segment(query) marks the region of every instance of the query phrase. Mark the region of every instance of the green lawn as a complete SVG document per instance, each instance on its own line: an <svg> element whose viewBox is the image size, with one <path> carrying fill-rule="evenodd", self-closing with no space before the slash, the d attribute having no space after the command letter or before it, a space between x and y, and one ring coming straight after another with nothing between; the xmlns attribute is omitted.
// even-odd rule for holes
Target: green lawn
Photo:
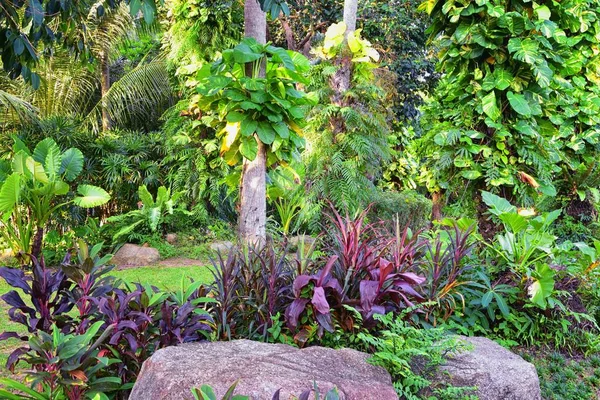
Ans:
<svg viewBox="0 0 600 400"><path fill-rule="evenodd" d="M188 280L190 278L208 283L212 282L213 278L210 268L205 266L167 267L154 266L146 267L134 268L116 271L112 271L111 275L133 283L138 282L144 284L151 284L162 290L173 290L181 286L182 279ZM0 333L6 331L15 331L21 333L27 332L22 325L13 323L9 321L7 312L8 308L6 304L0 300ZM4 368L8 356L13 349L18 346L20 342L14 339L4 341L0 342L0 377L7 372ZM12 289L4 280L0 278L0 295L8 292Z"/></svg>

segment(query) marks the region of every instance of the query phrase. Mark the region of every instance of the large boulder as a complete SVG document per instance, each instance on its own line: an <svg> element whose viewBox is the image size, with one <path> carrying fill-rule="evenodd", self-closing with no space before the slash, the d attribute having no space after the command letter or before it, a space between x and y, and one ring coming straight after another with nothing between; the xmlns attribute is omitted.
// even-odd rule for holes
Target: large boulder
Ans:
<svg viewBox="0 0 600 400"><path fill-rule="evenodd" d="M454 386L465 387L477 387L475 394L481 400L542 400L538 376L535 366L491 340L483 337L459 337L465 341L470 349L459 353L448 358L443 366L441 366L434 381L447 383Z"/></svg>
<svg viewBox="0 0 600 400"><path fill-rule="evenodd" d="M113 257L111 261L114 264L121 267L148 266L157 263L160 259L160 255L157 249L150 247L140 246L133 244L124 244Z"/></svg>
<svg viewBox="0 0 600 400"><path fill-rule="evenodd" d="M180 400L193 399L190 389L206 384L214 387L217 398L221 398L232 384L239 380L235 394L249 395L251 400L270 400L277 390L281 388L280 399L287 399L291 396L298 396L316 383L322 395L332 388L337 387L342 400L363 400L367 399L398 400L388 373L382 368L371 365L366 362L368 355L354 350L346 349L337 350L320 347L300 349L281 344L270 344L245 340L238 340L229 342L195 343L161 349L144 363L129 400Z"/></svg>

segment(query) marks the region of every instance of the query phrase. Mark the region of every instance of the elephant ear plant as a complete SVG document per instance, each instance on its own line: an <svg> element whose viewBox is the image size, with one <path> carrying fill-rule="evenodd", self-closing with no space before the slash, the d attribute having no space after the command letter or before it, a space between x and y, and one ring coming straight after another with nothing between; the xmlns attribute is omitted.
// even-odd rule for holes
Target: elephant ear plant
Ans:
<svg viewBox="0 0 600 400"><path fill-rule="evenodd" d="M56 211L71 203L84 208L96 207L107 203L111 197L106 191L98 187L83 184L74 189L77 194L73 196L71 186L83 169L84 158L80 150L73 148L62 151L53 139L48 138L39 142L32 153L23 143L16 139L16 143L13 149L13 158L8 170L0 172L0 236L6 241L22 263L26 263L33 258L39 258L43 242L44 229L50 218ZM29 259L28 254L34 256Z"/></svg>

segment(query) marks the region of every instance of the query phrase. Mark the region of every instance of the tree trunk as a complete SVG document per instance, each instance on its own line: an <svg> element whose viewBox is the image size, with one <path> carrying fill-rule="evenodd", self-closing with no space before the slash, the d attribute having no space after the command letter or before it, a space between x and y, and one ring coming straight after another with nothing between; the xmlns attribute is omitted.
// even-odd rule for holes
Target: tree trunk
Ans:
<svg viewBox="0 0 600 400"><path fill-rule="evenodd" d="M339 67L335 74L331 77L331 86L334 92L332 100L334 104L342 106L345 105L343 100L344 94L350 87L352 71L351 70L352 64L350 51L346 45L338 62ZM346 28L345 36L347 37L350 32L354 32L356 30L357 8L357 0L345 0L343 14L347 30Z"/></svg>
<svg viewBox="0 0 600 400"><path fill-rule="evenodd" d="M108 51L103 51L100 57L101 81L101 97L102 120L102 129L104 132L110 130L112 127L112 122L105 101L105 97L107 93L110 88L110 64L108 56Z"/></svg>
<svg viewBox="0 0 600 400"><path fill-rule="evenodd" d="M266 241L266 148L257 137L258 149L256 158L252 161L244 159L241 180L240 195L239 236L243 243L261 245ZM266 43L266 13L262 11L257 0L246 0L244 9L245 27L245 36L253 38L262 44ZM263 69L260 74L265 74Z"/></svg>
<svg viewBox="0 0 600 400"><path fill-rule="evenodd" d="M432 195L432 221L440 221L442 218L442 195L439 191L437 192L433 192Z"/></svg>
<svg viewBox="0 0 600 400"><path fill-rule="evenodd" d="M344 3L343 20L347 27L346 36L351 32L355 31L356 29L357 12L358 2L357 0L345 0Z"/></svg>
<svg viewBox="0 0 600 400"><path fill-rule="evenodd" d="M286 40L287 48L290 50L296 51L296 40L295 42L293 31L289 23L285 18L281 12L279 18Z"/></svg>

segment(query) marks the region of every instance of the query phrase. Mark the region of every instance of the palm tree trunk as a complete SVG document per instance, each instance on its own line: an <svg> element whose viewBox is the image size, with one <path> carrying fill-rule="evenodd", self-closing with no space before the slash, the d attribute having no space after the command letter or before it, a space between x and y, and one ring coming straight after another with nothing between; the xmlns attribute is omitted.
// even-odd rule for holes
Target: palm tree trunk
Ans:
<svg viewBox="0 0 600 400"><path fill-rule="evenodd" d="M239 231L240 239L245 243L259 244L266 242L266 149L263 143L258 140L258 150L256 158L252 161L244 159L240 187L240 202ZM244 9L245 23L245 36L253 38L262 44L266 43L266 13L261 8L257 0L246 0ZM260 73L264 75L264 69Z"/></svg>
<svg viewBox="0 0 600 400"><path fill-rule="evenodd" d="M110 130L112 126L112 122L105 101L105 97L107 93L110 88L110 64L107 51L103 51L100 57L101 81L102 122L102 130L106 131Z"/></svg>

